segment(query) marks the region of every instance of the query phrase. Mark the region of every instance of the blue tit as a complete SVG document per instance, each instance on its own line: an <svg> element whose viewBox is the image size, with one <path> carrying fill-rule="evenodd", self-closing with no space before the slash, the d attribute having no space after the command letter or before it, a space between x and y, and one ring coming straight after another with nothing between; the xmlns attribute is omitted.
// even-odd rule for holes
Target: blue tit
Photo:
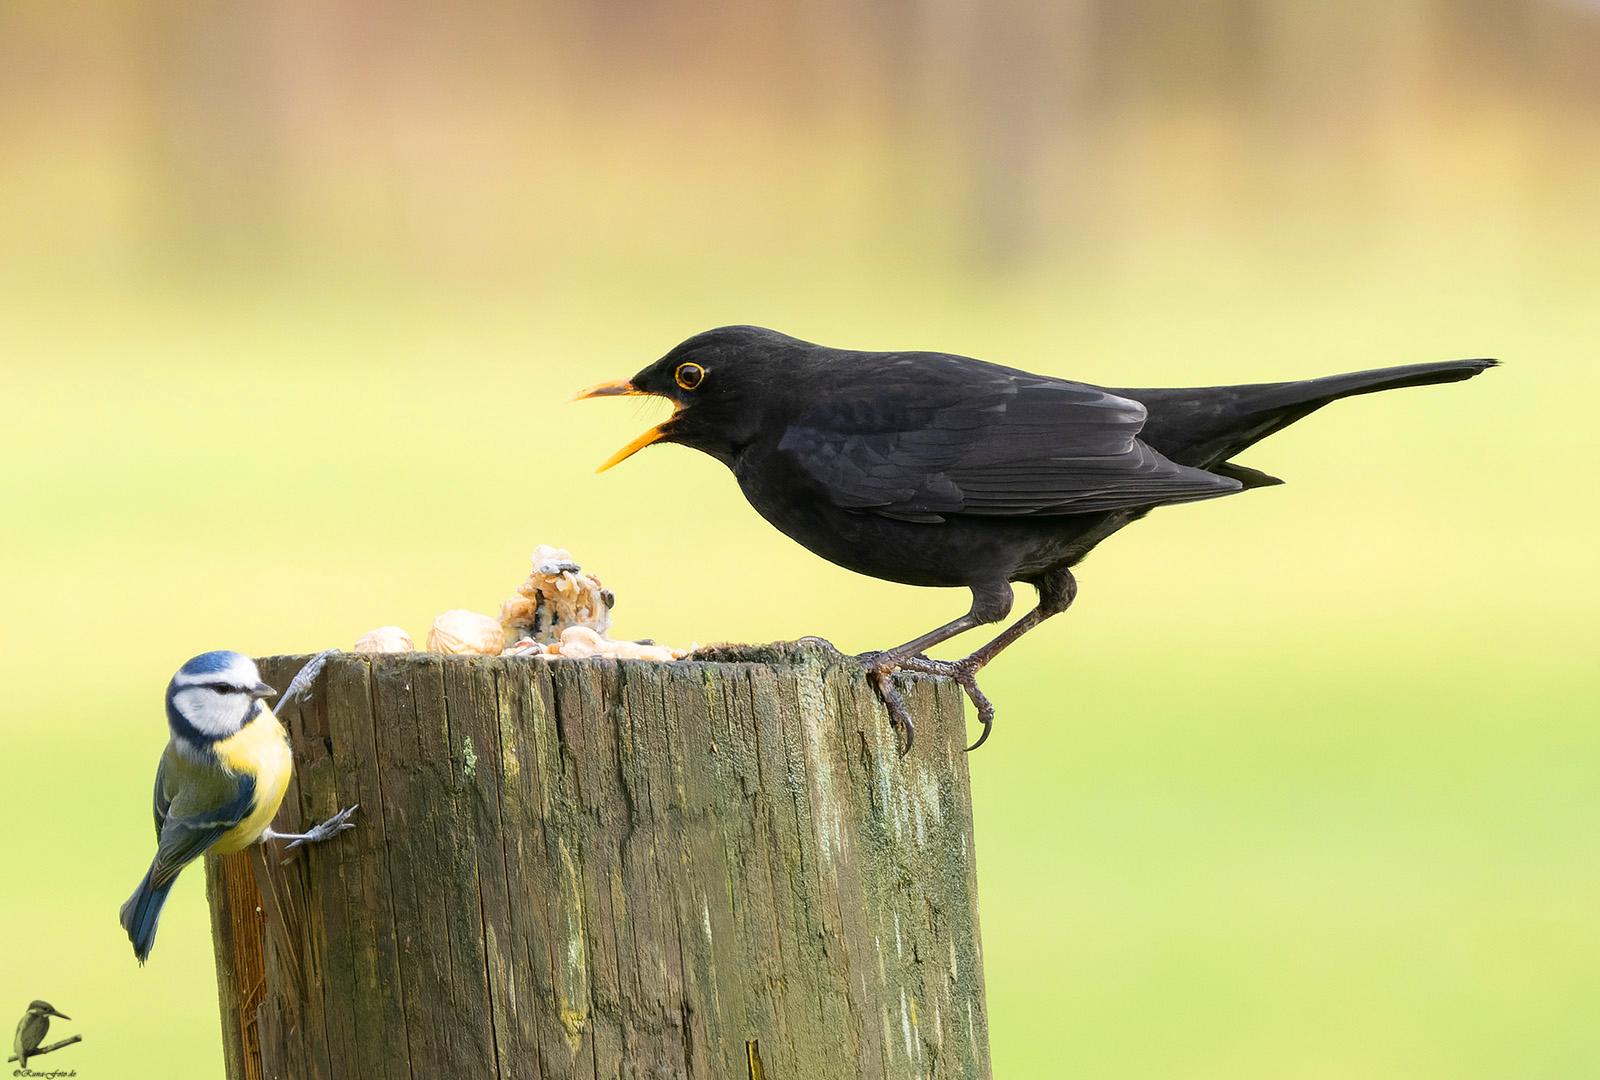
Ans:
<svg viewBox="0 0 1600 1080"><path fill-rule="evenodd" d="M186 662L170 680L165 699L170 738L158 766L154 791L154 819L158 840L157 853L141 883L121 909L121 922L142 965L151 951L161 910L180 870L203 854L237 852L260 840L279 838L297 843L323 840L352 825L347 821L355 806L305 834L277 834L267 827L279 809L291 776L292 760L287 734L264 700L277 692L263 682L254 661L239 653L225 650L204 653ZM325 661L326 653L309 663L284 696L285 702L310 683Z"/></svg>
<svg viewBox="0 0 1600 1080"><path fill-rule="evenodd" d="M37 1052L50 1027L49 1017L53 1016L71 1020L65 1014L61 1014L48 1003L42 1000L33 1000L16 1029L13 1046L15 1059L19 1061L20 1069L26 1069L29 1057Z"/></svg>

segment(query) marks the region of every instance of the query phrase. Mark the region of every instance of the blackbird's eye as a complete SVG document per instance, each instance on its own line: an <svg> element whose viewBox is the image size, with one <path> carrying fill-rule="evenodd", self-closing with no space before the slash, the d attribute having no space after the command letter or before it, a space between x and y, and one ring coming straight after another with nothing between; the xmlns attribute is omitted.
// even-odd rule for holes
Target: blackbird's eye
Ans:
<svg viewBox="0 0 1600 1080"><path fill-rule="evenodd" d="M692 390L698 387L705 377L705 369L700 365L691 362L679 365L675 372L675 380L678 386L687 390Z"/></svg>

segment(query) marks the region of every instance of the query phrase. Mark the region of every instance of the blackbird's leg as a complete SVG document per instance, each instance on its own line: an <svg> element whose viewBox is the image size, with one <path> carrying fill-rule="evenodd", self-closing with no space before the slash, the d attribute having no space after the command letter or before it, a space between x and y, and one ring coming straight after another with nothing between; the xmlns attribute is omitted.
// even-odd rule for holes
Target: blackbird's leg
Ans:
<svg viewBox="0 0 1600 1080"><path fill-rule="evenodd" d="M983 667L1008 646L1047 618L1065 612L1076 597L1078 587L1075 578L1068 569L1061 569L1051 576L1036 583L1039 594L1039 603L1034 609L990 642L973 653L961 663L971 663L975 670Z"/></svg>
<svg viewBox="0 0 1600 1080"><path fill-rule="evenodd" d="M907 670L947 675L955 679L965 690L977 709L983 732L974 744L967 748L969 752L981 746L991 734L994 708L976 684L976 673L1002 651L1047 618L1067 610L1077 594L1077 583L1069 569L1064 568L1034 582L1039 592L1039 604L991 641L962 660L953 662L932 660L919 656L906 658L898 665Z"/></svg>
<svg viewBox="0 0 1600 1080"><path fill-rule="evenodd" d="M1013 594L1008 581L971 586L974 603L967 614L896 648L884 652L868 653L857 658L866 666L900 736L900 757L909 753L914 740L914 725L902 698L893 685L892 676L895 669L920 670L913 663L938 663L918 657L923 651L970 629L1003 619L1011 607ZM974 682L968 692L977 692ZM939 674L949 674L941 668Z"/></svg>

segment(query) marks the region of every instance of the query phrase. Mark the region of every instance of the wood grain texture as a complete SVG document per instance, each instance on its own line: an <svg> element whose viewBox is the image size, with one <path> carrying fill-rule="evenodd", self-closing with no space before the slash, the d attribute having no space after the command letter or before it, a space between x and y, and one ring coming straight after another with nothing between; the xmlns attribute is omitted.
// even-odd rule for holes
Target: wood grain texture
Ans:
<svg viewBox="0 0 1600 1080"><path fill-rule="evenodd" d="M553 1080L785 1078L988 1078L990 1074L961 692L945 680L906 679L901 687L919 727L915 752L901 760L884 711L859 667L814 643L712 649L703 660L668 663L386 655L333 658L304 708L286 714L297 774L275 828L291 831L359 802L358 826L330 843L270 857L252 874L247 853L207 858L228 1077L329 1078L475 1076ZM307 657L260 660L266 681L284 686ZM257 913L259 887L278 894L282 932Z"/></svg>

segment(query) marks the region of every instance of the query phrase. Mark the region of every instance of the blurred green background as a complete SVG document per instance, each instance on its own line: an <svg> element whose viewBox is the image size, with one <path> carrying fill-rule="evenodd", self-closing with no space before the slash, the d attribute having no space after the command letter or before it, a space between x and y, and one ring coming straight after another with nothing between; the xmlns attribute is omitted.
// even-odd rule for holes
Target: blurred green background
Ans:
<svg viewBox="0 0 1600 1080"><path fill-rule="evenodd" d="M995 737L972 761L994 1067L997 1077L1524 1078L1600 1075L1600 581L1595 558L1600 330L1600 5L1582 0L1014 0L773 1L82 3L60 0L0 6L0 635L0 815L0 1023L43 996L86 1041L45 1063L89 1076L212 1077L222 1066L201 873L176 887L149 967L138 969L115 916L152 854L148 801L166 678L190 654L223 646L259 654L347 647L367 628L397 622L417 636L447 607L491 612L525 575L534 543L564 545L618 593L617 633L680 643L822 634L851 651L897 643L966 609L966 595L868 581L811 557L756 518L722 467L685 449L656 447L599 478L592 467L660 414L564 398L589 382L633 373L694 331L748 321L844 347L944 349L1111 385L1236 383L1482 354L1508 363L1475 382L1342 402L1245 455L1290 485L1159 513L1111 541L1082 568L1079 604L1005 655L984 682L1000 709Z"/></svg>

